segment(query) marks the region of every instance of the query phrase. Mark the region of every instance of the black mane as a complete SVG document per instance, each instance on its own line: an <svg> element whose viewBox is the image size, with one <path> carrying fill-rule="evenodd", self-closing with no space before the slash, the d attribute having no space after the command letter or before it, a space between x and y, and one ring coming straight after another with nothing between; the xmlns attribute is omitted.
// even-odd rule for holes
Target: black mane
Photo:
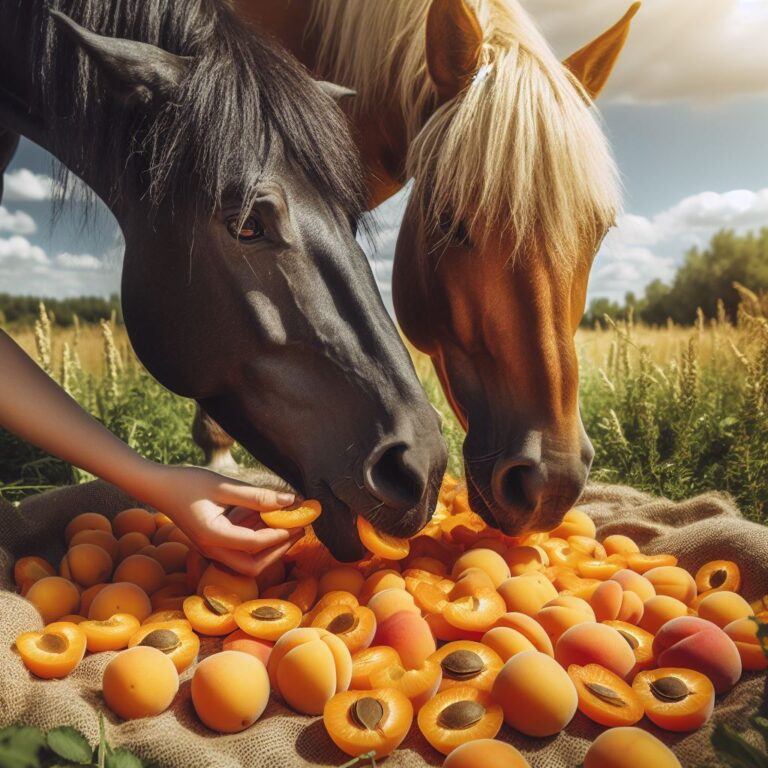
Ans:
<svg viewBox="0 0 768 768"><path fill-rule="evenodd" d="M310 77L300 64L274 44L245 27L234 15L225 0L53 0L49 5L63 12L87 29L101 34L153 44L194 60L176 103L165 105L156 115L147 116L104 100L96 68L53 23L41 1L38 7L40 16L34 48L41 63L37 106L46 115L77 116L68 135L61 136L62 148L74 162L69 166L97 168L112 201L121 199L127 158L126 151L141 153L147 177L144 181L153 205L195 194L196 199L184 200L195 212L210 211L227 195L236 194L249 202L276 138L328 201L339 205L350 217L358 217L364 208L364 195L357 152L350 139L344 116L330 97L310 85Z"/></svg>

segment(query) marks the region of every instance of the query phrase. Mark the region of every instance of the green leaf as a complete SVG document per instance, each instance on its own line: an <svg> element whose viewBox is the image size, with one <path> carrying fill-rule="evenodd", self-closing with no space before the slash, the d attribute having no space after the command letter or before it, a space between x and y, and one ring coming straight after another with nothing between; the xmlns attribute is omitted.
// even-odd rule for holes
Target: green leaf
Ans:
<svg viewBox="0 0 768 768"><path fill-rule="evenodd" d="M91 762L92 750L85 736L77 730L69 726L62 726L49 731L47 738L48 747L58 756L67 761L78 764L87 764Z"/></svg>
<svg viewBox="0 0 768 768"><path fill-rule="evenodd" d="M737 768L768 768L768 756L754 747L739 734L727 725L718 724L713 731L711 739L712 745L716 752L731 765Z"/></svg>
<svg viewBox="0 0 768 768"><path fill-rule="evenodd" d="M116 748L106 759L106 768L143 768L143 764L140 759L128 751L122 748Z"/></svg>
<svg viewBox="0 0 768 768"><path fill-rule="evenodd" d="M0 768L39 768L40 764L36 754L32 755L30 753L21 751L5 746L0 746Z"/></svg>
<svg viewBox="0 0 768 768"><path fill-rule="evenodd" d="M46 744L46 738L44 734L39 728L33 727L17 727L8 740L8 746L21 751L26 751L34 755Z"/></svg>

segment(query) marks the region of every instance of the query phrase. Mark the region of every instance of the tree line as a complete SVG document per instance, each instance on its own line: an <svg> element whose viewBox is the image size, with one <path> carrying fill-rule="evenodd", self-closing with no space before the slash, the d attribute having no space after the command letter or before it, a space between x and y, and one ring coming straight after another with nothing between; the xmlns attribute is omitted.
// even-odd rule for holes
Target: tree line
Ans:
<svg viewBox="0 0 768 768"><path fill-rule="evenodd" d="M0 324L5 323L16 326L31 326L39 316L39 307L41 300L45 305L53 324L63 327L68 327L74 324L76 316L83 323L97 323L102 319L109 319L114 315L116 322L122 323L122 315L120 301L118 295L114 294L107 298L95 296L88 296L60 299L54 299L45 297L23 296L0 293Z"/></svg>
<svg viewBox="0 0 768 768"><path fill-rule="evenodd" d="M733 285L737 282L757 293L768 291L768 226L755 233L740 235L729 229L723 229L716 233L704 249L693 247L686 253L682 264L670 284L657 279L648 284L640 297L631 292L627 293L623 304L606 298L597 298L591 302L582 322L584 327L592 327L607 315L614 319L625 319L631 310L636 319L653 326L665 325L669 319L680 325L689 325L695 322L698 309L708 318L716 317L718 301L722 300L726 312L731 319L735 319L740 297Z"/></svg>

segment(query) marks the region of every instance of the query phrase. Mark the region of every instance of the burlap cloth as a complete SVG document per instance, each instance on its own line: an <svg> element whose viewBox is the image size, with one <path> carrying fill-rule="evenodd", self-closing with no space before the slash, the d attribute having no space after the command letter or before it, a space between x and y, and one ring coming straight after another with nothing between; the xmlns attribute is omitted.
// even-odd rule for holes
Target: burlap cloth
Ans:
<svg viewBox="0 0 768 768"><path fill-rule="evenodd" d="M348 759L329 740L320 719L295 715L273 700L260 721L241 735L219 736L201 726L192 709L189 690L191 670L183 674L180 692L171 709L157 718L121 723L104 705L100 691L101 674L112 653L88 656L66 680L42 681L30 677L11 646L20 632L43 626L34 608L13 592L12 567L15 557L37 553L55 563L62 554L62 531L68 520L82 511L95 511L110 515L135 503L112 487L98 482L34 496L16 508L0 500L0 589L0 622L0 725L20 722L47 728L63 724L75 725L95 743L98 734L97 711L106 714L108 739L115 745L125 745L150 762L175 768L247 766L251 768L273 768L277 766L340 765ZM741 564L744 596L752 601L768 591L768 528L745 521L727 497L711 493L679 504L657 499L625 487L590 485L579 504L595 519L600 537L619 532L632 536L647 552L672 552L679 557L681 566L693 571L710 559L732 559ZM547 740L529 740L504 728L499 736L520 748L535 768L573 768L581 763L589 743L603 730L578 713L564 733ZM743 730L762 699L765 675L747 675L729 695L719 698L714 719ZM671 735L644 724L673 748L684 766L718 765L708 742L711 726L691 735ZM402 746L385 764L405 768L441 764L443 757L430 748L415 728ZM216 650L217 641L205 641L200 656Z"/></svg>

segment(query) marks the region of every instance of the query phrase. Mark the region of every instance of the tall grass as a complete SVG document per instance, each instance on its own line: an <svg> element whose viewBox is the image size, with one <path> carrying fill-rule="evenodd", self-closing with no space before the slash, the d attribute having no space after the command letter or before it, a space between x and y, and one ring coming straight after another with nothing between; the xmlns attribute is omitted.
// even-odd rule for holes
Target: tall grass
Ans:
<svg viewBox="0 0 768 768"><path fill-rule="evenodd" d="M579 332L577 343L581 360L582 415L596 450L593 479L622 483L677 499L710 489L731 492L748 518L768 523L768 302L741 288L742 301L737 322L731 324L722 311L716 320L706 321L701 315L695 328L650 329L628 321ZM43 305L34 329L12 329L12 335L87 410L140 453L155 460L170 463L199 463L203 458L189 436L194 404L165 390L136 362L123 328L112 321L63 329L53 325ZM46 488L85 480L89 477L0 431L0 494L12 500ZM432 402L443 417L443 430L449 449L449 470L461 474L463 433L446 402L429 360L413 351L416 369ZM253 464L253 459L238 447L235 458L243 464Z"/></svg>

